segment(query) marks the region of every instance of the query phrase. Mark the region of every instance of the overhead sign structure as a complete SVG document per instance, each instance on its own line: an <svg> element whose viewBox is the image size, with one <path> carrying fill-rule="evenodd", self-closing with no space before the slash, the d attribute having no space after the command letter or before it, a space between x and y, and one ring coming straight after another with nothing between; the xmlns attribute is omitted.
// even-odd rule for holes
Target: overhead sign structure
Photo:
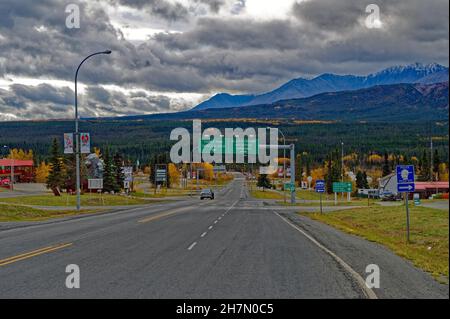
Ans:
<svg viewBox="0 0 450 319"><path fill-rule="evenodd" d="M325 193L325 181L323 180L317 180L315 186L315 191L318 193Z"/></svg>
<svg viewBox="0 0 450 319"><path fill-rule="evenodd" d="M350 182L333 182L333 192L336 193L348 193L352 192L352 183Z"/></svg>
<svg viewBox="0 0 450 319"><path fill-rule="evenodd" d="M103 179L88 179L88 189L100 190L103 189Z"/></svg>
<svg viewBox="0 0 450 319"><path fill-rule="evenodd" d="M64 154L73 154L74 152L74 144L73 133L65 133L64 136Z"/></svg>
<svg viewBox="0 0 450 319"><path fill-rule="evenodd" d="M220 139L211 140L203 136L201 140L201 144L199 150L203 154L209 152L205 152L206 145L209 149L213 149L215 154L233 154L256 155L259 153L259 140L257 139L254 140L250 139L229 138L223 137Z"/></svg>
<svg viewBox="0 0 450 319"><path fill-rule="evenodd" d="M397 191L400 193L406 193L413 192L415 191L415 187L414 166L412 165L399 165L396 170L397 178Z"/></svg>
<svg viewBox="0 0 450 319"><path fill-rule="evenodd" d="M90 154L90 134L88 133L80 133L80 150L81 154Z"/></svg>

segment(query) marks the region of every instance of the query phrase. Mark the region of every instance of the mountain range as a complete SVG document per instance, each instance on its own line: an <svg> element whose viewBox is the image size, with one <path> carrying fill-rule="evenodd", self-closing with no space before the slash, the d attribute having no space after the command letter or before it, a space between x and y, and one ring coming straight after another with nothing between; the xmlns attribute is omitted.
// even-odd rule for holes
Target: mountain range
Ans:
<svg viewBox="0 0 450 319"><path fill-rule="evenodd" d="M183 112L122 117L119 120L156 120L160 121L169 120L214 119L273 119L352 122L358 121L392 123L403 123L437 121L448 121L449 109L449 82L428 84L414 83L383 85L377 85L363 89L337 92L327 92L305 98L281 100L270 104L263 104L246 107L213 108L201 110L192 110Z"/></svg>
<svg viewBox="0 0 450 319"><path fill-rule="evenodd" d="M435 63L429 64L414 63L409 65L391 67L376 73L365 76L349 75L323 74L312 79L297 78L286 83L273 91L258 95L253 94L245 95L233 95L226 93L220 93L194 107L195 111L210 109L225 108L271 104L283 100L306 98L325 93L358 90L382 85L401 84L410 84L414 83L427 84L441 83L448 81L449 75L447 67Z"/></svg>

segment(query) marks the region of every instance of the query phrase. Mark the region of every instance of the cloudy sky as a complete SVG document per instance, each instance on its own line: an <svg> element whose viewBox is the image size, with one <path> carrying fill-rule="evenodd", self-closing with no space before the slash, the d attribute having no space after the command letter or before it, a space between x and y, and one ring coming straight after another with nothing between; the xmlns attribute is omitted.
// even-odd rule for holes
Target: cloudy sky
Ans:
<svg viewBox="0 0 450 319"><path fill-rule="evenodd" d="M260 93L271 90L292 78L317 76L322 73L366 74L394 65L418 62L428 63L435 62L448 66L449 34L449 0L169 0L0 0L0 120L64 118L73 116L73 77L78 64L87 54L111 48L113 54L95 57L84 64L79 74L80 116L108 116L170 112L191 108L204 99L218 92L241 93ZM379 28L368 28L365 23L367 17L366 8L372 2L380 7ZM66 6L76 4L80 10L80 28L68 28Z"/></svg>

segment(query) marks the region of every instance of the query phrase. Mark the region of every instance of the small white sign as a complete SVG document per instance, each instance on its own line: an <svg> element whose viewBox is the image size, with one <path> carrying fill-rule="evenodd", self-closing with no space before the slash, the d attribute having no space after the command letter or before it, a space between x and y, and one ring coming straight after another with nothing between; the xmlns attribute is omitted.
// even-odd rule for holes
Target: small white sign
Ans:
<svg viewBox="0 0 450 319"><path fill-rule="evenodd" d="M124 181L132 182L133 180L133 167L131 166L125 166L127 167L122 167L122 172L124 175Z"/></svg>
<svg viewBox="0 0 450 319"><path fill-rule="evenodd" d="M88 189L103 189L103 179L88 179Z"/></svg>

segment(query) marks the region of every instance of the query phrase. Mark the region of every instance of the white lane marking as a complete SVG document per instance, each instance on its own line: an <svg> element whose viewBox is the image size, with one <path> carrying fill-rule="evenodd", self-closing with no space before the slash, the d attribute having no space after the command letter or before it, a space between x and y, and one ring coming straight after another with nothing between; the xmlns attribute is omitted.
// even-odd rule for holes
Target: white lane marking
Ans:
<svg viewBox="0 0 450 319"><path fill-rule="evenodd" d="M218 220L221 220L222 218L223 217L219 217Z"/></svg>
<svg viewBox="0 0 450 319"><path fill-rule="evenodd" d="M224 214L225 214L231 210L239 201L240 200L236 200L227 210ZM188 248L188 250L192 250L197 243L198 242L193 242ZM202 237L206 236L207 232L205 232L199 237L204 238ZM212 225L207 228L210 230L214 227ZM216 220L215 219L214 224L217 224L218 220Z"/></svg>
<svg viewBox="0 0 450 319"><path fill-rule="evenodd" d="M321 249L324 251L337 261L356 281L360 287L367 298L372 299L378 299L378 298L374 291L366 286L365 280L343 260L338 256L330 250L321 244L311 236L301 229L295 225L290 221L283 217L275 211L272 211L277 215L285 222L292 227L304 235L308 239Z"/></svg>

